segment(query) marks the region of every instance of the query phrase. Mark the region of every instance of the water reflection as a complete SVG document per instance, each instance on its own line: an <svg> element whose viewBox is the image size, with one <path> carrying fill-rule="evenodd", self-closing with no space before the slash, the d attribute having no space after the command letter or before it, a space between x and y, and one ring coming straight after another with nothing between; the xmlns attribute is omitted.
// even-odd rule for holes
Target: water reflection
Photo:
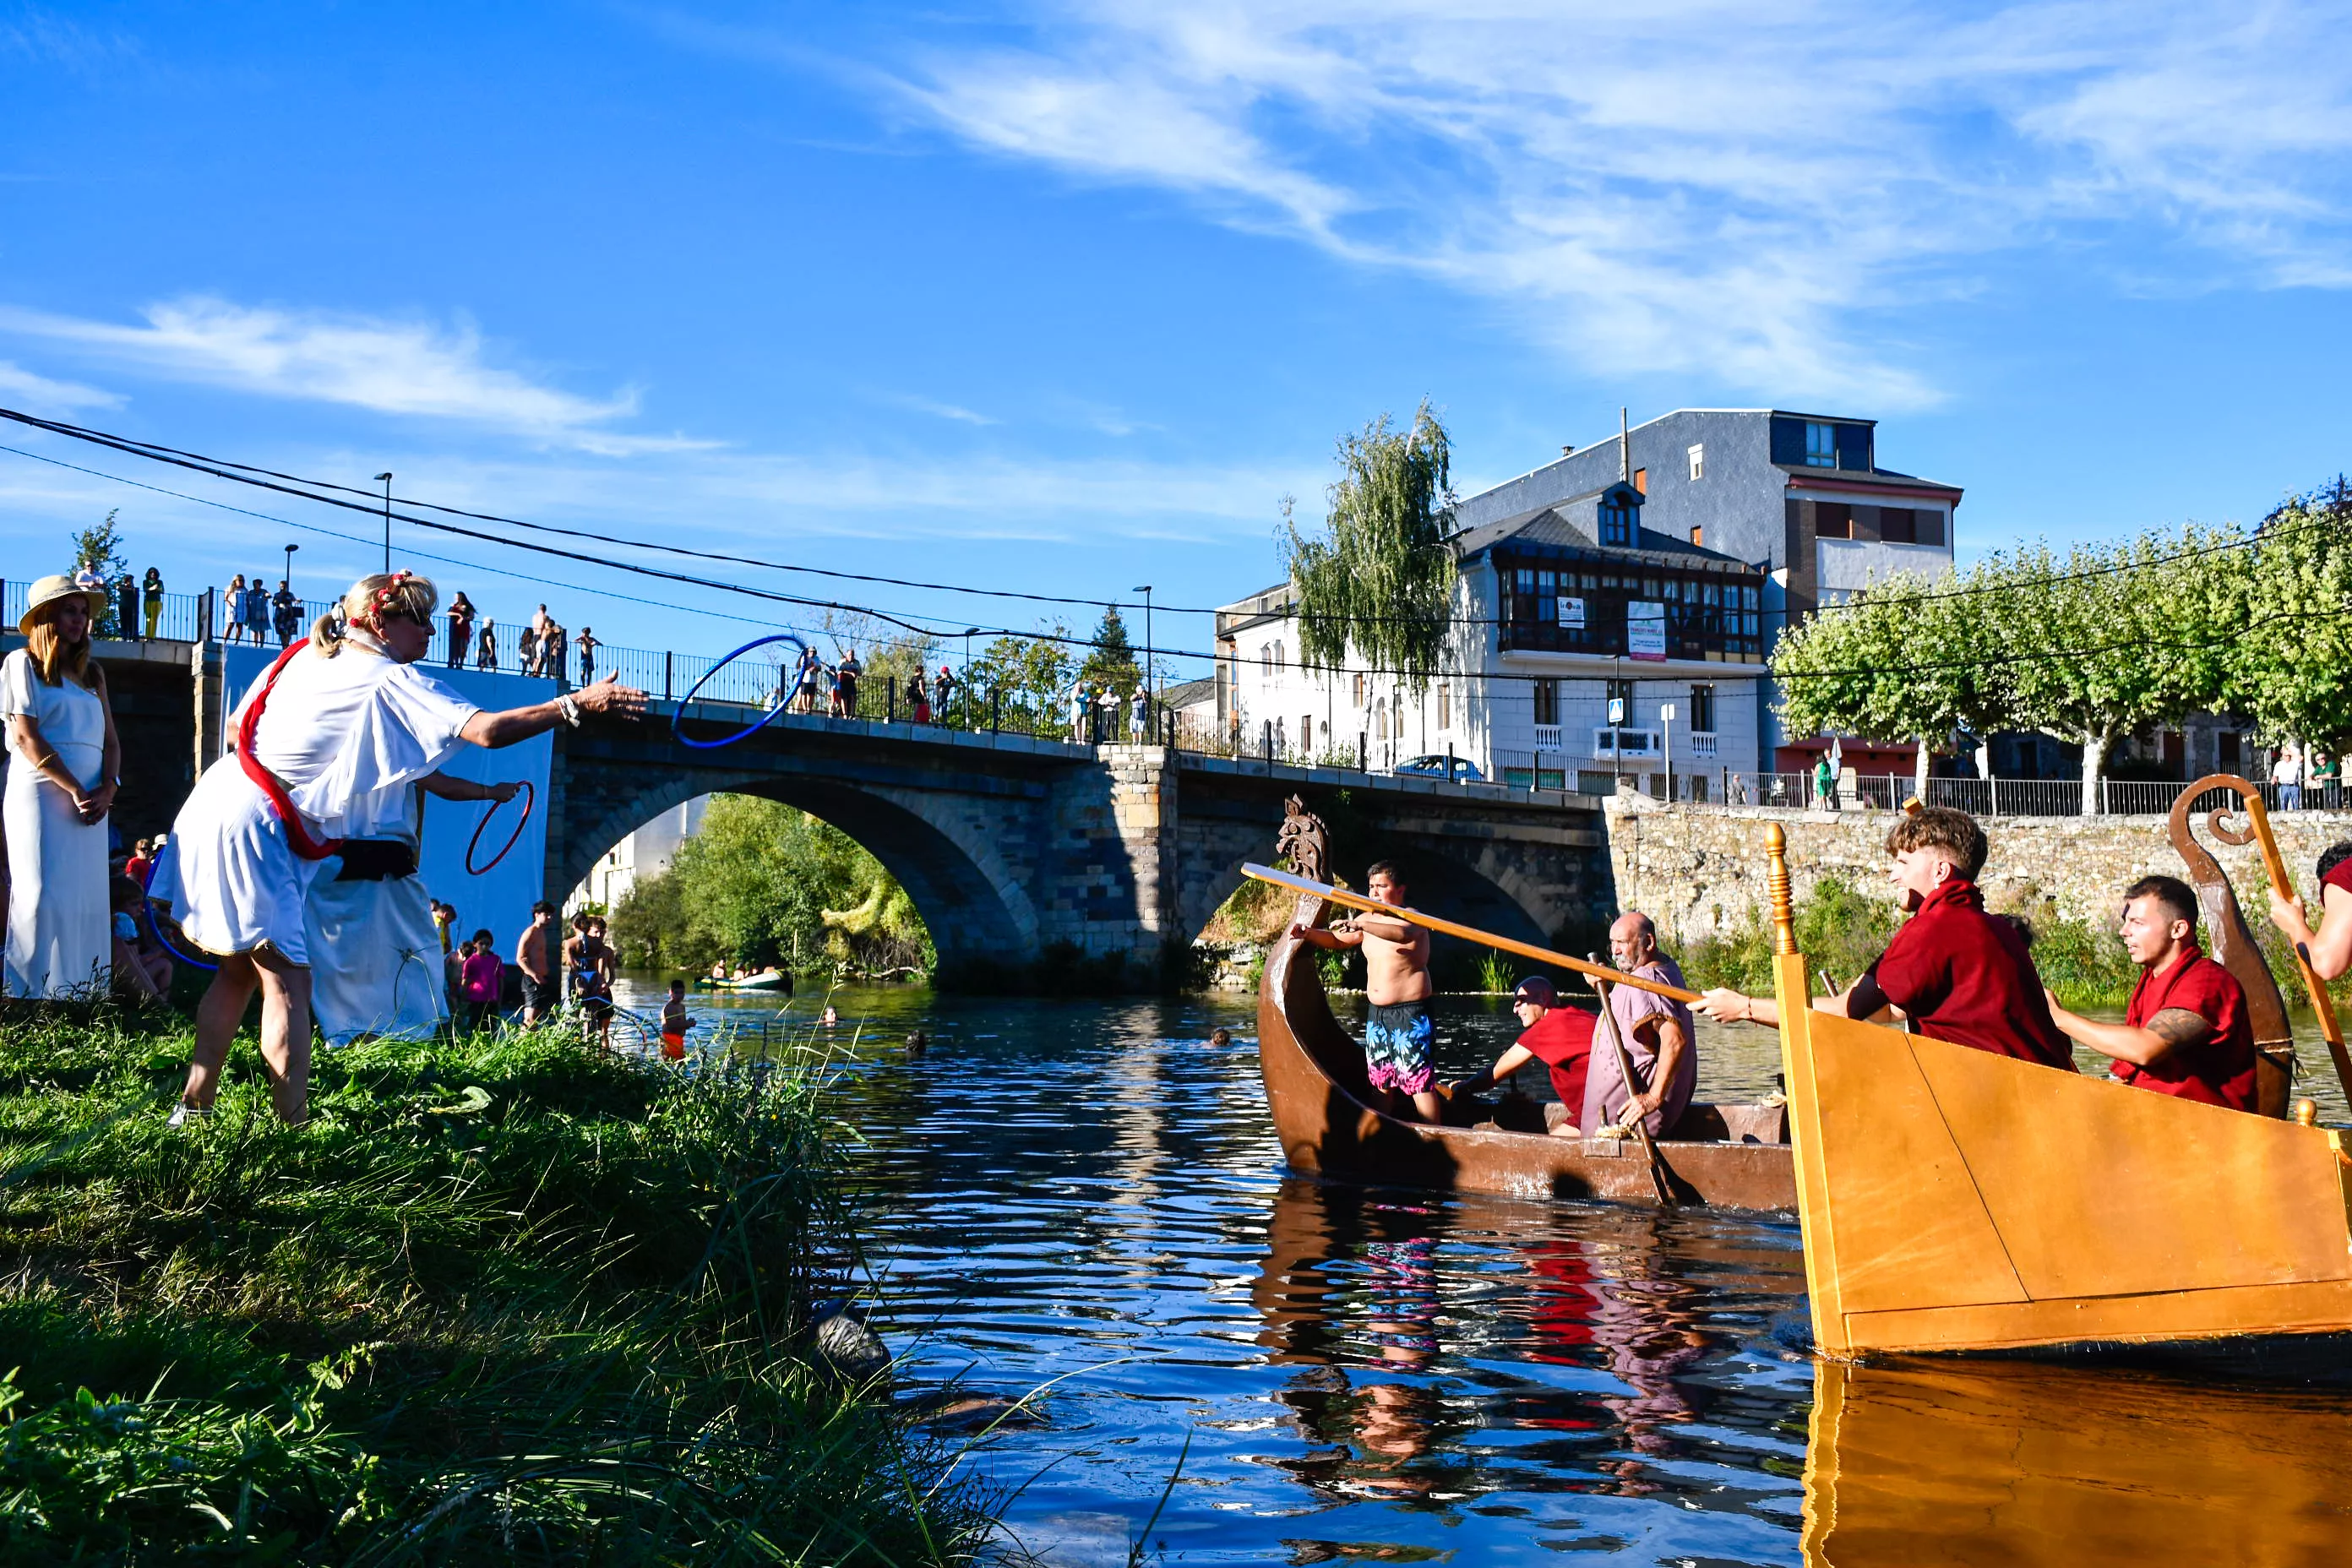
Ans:
<svg viewBox="0 0 2352 1568"><path fill-rule="evenodd" d="M1036 1426L999 1432L971 1462L1018 1496L1007 1517L1021 1543L1052 1564L1120 1564L1190 1441L1181 1479L1152 1534L1171 1563L1454 1562L1469 1565L1555 1563L1563 1551L1639 1563L1897 1564L2301 1563L2345 1539L2352 1401L2337 1395L1988 1363L1818 1371L1794 1349L1803 1286L1794 1226L1742 1216L1330 1187L1281 1177L1258 1079L1248 998L1099 1002L950 999L907 988L835 994L845 1029L865 1042L845 1067L839 1103L874 1194L883 1328L914 1384L1009 1400L1051 1383ZM1440 1072L1473 1071L1498 1051L1511 1020L1449 1001ZM1768 1077L1769 1058L1726 1047L1702 1089L1727 1094ZM898 1044L919 1027L932 1043L919 1060ZM1222 1051L1206 1041L1220 1023L1240 1037Z"/></svg>
<svg viewBox="0 0 2352 1568"><path fill-rule="evenodd" d="M2214 1384L2120 1371L1972 1362L1819 1368L1807 1465L1803 1545L1806 1563L1830 1568L1896 1568L2179 1563L2340 1563L2352 1547L2352 1412L2333 1394Z"/></svg>

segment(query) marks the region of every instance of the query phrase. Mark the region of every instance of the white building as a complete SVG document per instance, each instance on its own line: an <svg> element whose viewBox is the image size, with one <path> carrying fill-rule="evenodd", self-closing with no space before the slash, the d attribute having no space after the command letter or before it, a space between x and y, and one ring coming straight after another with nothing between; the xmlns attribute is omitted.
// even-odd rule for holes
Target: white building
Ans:
<svg viewBox="0 0 2352 1568"><path fill-rule="evenodd" d="M667 868L684 842L699 831L711 797L702 795L672 808L631 833L602 857L563 903L567 914L585 905L595 904L609 911L614 909L641 876L651 877Z"/></svg>

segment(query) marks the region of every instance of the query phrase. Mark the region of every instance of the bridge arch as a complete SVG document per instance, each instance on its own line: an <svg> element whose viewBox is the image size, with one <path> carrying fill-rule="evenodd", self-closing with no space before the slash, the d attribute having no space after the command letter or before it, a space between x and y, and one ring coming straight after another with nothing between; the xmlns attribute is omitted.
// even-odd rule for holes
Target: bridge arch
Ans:
<svg viewBox="0 0 2352 1568"><path fill-rule="evenodd" d="M838 828L873 855L907 891L929 932L942 966L1001 961L1008 951L1033 954L1039 946L1038 913L1016 868L1007 864L992 822L971 803L926 790L898 788L772 771L620 771L600 789L587 789L575 764L567 793L592 795L569 813L561 836L551 833L548 885L564 889L578 885L603 855L637 827L695 796L716 792L753 795L803 810Z"/></svg>

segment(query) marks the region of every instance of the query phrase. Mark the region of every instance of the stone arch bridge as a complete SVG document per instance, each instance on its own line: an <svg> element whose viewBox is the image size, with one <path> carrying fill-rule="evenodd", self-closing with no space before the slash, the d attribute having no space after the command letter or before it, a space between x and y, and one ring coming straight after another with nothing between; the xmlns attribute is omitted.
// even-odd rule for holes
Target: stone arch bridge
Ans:
<svg viewBox="0 0 2352 1568"><path fill-rule="evenodd" d="M625 835L668 807L711 790L753 794L801 807L835 825L870 849L909 891L946 965L1018 970L1060 947L1094 958L1118 954L1148 968L1190 944L1239 883L1243 861L1270 859L1286 795L1298 794L1330 823L1334 868L1358 884L1368 861L1391 858L1407 873L1415 906L1525 940L1583 944L1610 912L1614 893L1601 812L1501 789L1209 756L1159 747L1085 746L1024 736L813 716L781 716L742 743L704 752L676 743L665 704L641 722L592 720L577 731L556 731L548 795L544 886L560 898ZM163 831L220 742L220 651L205 644L102 643L124 747L125 784L116 815L126 837ZM688 717L740 725L752 710L727 704L698 705Z"/></svg>
<svg viewBox="0 0 2352 1568"><path fill-rule="evenodd" d="M1331 822L1334 868L1360 886L1365 863L1388 858L1407 873L1415 906L1527 941L1584 940L1612 911L1611 868L1601 813L1501 790L1204 755L1156 746L1087 746L1017 735L787 714L736 746L703 752L677 744L665 714L636 724L598 721L557 735L551 781L546 886L569 889L627 832L695 795L720 790L777 799L834 824L872 851L909 892L947 968L1030 965L1056 948L1155 967L1192 942L1240 882L1243 862L1270 860L1286 796L1297 793ZM739 710L712 708L711 719L741 721Z"/></svg>

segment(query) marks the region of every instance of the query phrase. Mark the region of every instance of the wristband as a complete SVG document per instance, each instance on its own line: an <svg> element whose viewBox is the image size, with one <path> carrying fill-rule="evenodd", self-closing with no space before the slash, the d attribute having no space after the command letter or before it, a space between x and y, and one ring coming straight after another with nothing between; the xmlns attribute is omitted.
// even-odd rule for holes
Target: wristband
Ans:
<svg viewBox="0 0 2352 1568"><path fill-rule="evenodd" d="M571 727L576 729L582 725L581 710L575 700L569 695L562 695L555 701L563 721Z"/></svg>

